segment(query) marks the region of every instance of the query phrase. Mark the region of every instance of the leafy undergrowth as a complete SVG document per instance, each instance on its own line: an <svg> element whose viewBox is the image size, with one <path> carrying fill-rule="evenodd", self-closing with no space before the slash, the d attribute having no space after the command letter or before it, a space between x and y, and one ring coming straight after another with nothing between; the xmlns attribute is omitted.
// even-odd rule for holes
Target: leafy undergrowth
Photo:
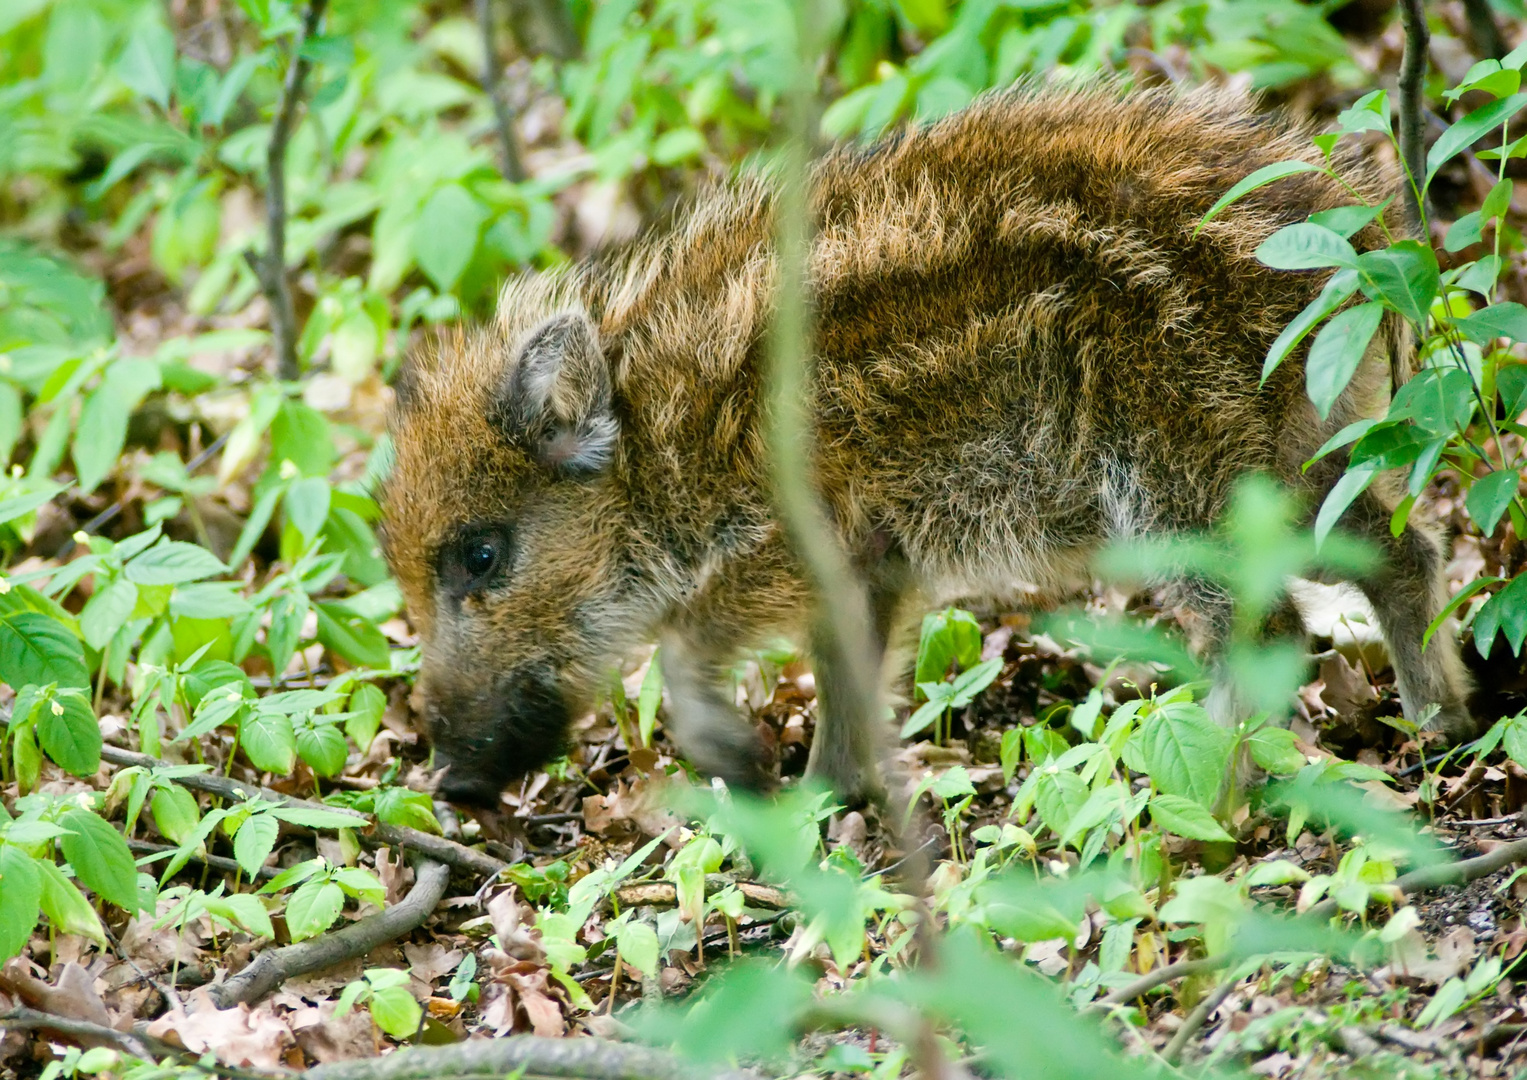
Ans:
<svg viewBox="0 0 1527 1080"><path fill-rule="evenodd" d="M644 658L578 728L569 759L507 792L497 812L435 816L411 680L418 646L375 545L373 483L385 463L386 378L427 328L488 310L495 282L512 268L553 265L654 220L702 171L721 172L762 146L773 121L768 4L536 5L505 76L527 181L511 181L478 78L484 47L471 21L413 3L338 5L300 54L313 63L311 99L289 148L287 250L300 317L299 381L273 379L269 309L245 256L263 250L264 148L303 9L252 1L194 19L183 6L104 0L0 11L0 219L15 236L0 243L0 637L0 1003L140 1034L236 1066L290 1069L489 1033L640 1035L714 1057L732 1053L781 1073L904 1075L936 1058L973 1074L1084 1075L1113 1046L1142 1068L1158 1056L1269 1075L1509 1075L1527 1020L1517 987L1527 883L1509 865L1469 883L1397 893L1397 877L1527 835L1527 677L1501 641L1485 662L1465 637L1490 735L1444 760L1401 719L1381 644L1352 595L1311 591L1312 666L1285 650L1265 659L1300 682L1289 723L1225 730L1208 720L1190 660L1103 662L1098 635L1038 597L1030 614L941 612L923 624L894 773L912 819L846 812L800 787L816 708L811 673L784 645L738 666L737 700L775 745L787 796L771 808L720 795L686 772L666 738L660 656ZM1051 70L1245 81L1360 134L1387 112L1361 93L1398 64L1399 33L1302 4L1009 5L853 3L831 57L825 132L842 137L957 108L984 87ZM1521 578L1523 514L1512 484L1527 428L1472 424L1426 460L1430 500L1455 533L1453 592ZM246 1008L211 1009L214 990L277 945L314 940L403 901L429 873L397 850L405 829L447 834L472 850L423 926L361 958L294 978ZM1510 167L1453 143L1431 186L1444 276L1465 264L1477 296L1523 300ZM1519 74L1480 59L1461 5L1433 5L1434 53L1470 91L1432 102L1451 116L1521 104ZM0 1078L129 1072L122 1050L27 1027L0 1035ZM1173 625L1173 613L1120 584L1084 598L1098 625ZM1478 389L1521 405L1520 355L1497 349ZM1491 632L1521 644L1527 609L1515 584L1497 591ZM1208 962L1105 1009L1091 1005L1166 964ZM1460 356L1517 328L1501 303ZM1455 279L1433 325L1467 324ZM1376 452L1386 468L1421 457L1414 441ZM1243 542L1287 525L1264 505Z"/></svg>

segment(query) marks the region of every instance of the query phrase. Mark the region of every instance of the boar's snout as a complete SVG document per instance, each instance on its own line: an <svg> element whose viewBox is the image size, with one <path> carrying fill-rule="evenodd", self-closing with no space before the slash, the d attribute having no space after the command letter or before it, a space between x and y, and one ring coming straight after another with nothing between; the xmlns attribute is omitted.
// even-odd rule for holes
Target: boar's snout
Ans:
<svg viewBox="0 0 1527 1080"><path fill-rule="evenodd" d="M510 781L545 764L563 754L571 713L550 668L532 668L497 679L485 675L476 686L469 675L447 687L429 680L426 715L437 768L445 769L438 792L450 801L478 805L496 805L500 793Z"/></svg>

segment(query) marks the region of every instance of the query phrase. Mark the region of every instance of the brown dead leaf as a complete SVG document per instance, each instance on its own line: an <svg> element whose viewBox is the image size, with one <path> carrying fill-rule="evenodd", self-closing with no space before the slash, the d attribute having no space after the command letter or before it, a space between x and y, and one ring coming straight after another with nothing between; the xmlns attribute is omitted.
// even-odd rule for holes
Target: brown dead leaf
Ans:
<svg viewBox="0 0 1527 1080"><path fill-rule="evenodd" d="M1319 671L1319 676L1324 685L1320 693L1322 704L1344 718L1350 718L1356 714L1360 706L1376 700L1377 695L1367 678L1342 654L1338 652L1322 660Z"/></svg>
<svg viewBox="0 0 1527 1080"><path fill-rule="evenodd" d="M615 822L615 817L607 798L601 794L585 797L582 801L582 811L585 828L589 831L603 836Z"/></svg>
<svg viewBox="0 0 1527 1080"><path fill-rule="evenodd" d="M176 1042L195 1053L211 1052L228 1065L276 1070L285 1066L285 1050L296 1044L292 1032L285 1021L277 1016L269 1002L253 1009L241 1004L232 1009L218 1010L211 1004L205 987L192 992L187 1001L185 1010L175 1007L148 1025L147 1033L154 1037Z"/></svg>
<svg viewBox="0 0 1527 1080"><path fill-rule="evenodd" d="M559 1037L565 1032L561 1006L549 993L547 968L530 962L511 962L501 953L491 949L489 958L494 980L487 993L490 998L482 1010L483 1021L499 1035L527 1028L540 1036Z"/></svg>
<svg viewBox="0 0 1527 1080"><path fill-rule="evenodd" d="M1426 983L1440 984L1450 978L1458 975L1471 966L1475 957L1476 934L1469 926L1457 926L1437 942L1433 949L1434 957L1417 962L1408 963L1402 973Z"/></svg>
<svg viewBox="0 0 1527 1080"><path fill-rule="evenodd" d="M316 1007L306 1007L294 1011L288 1017L297 1045L311 1058L321 1063L351 1059L377 1056L379 1052L375 1026L364 1009L353 1009L343 1017L334 1017L335 1002L326 1002Z"/></svg>
<svg viewBox="0 0 1527 1080"><path fill-rule="evenodd" d="M408 962L411 974L426 983L432 983L456 968L466 955L463 951L449 948L437 941L423 944L404 943L403 952Z"/></svg>
<svg viewBox="0 0 1527 1080"><path fill-rule="evenodd" d="M95 979L78 963L67 963L61 968L56 986L39 979L28 969L34 966L21 957L15 957L0 968L0 990L19 998L29 1007L55 1016L81 1020L105 1026L112 1026L112 1019L95 985Z"/></svg>
<svg viewBox="0 0 1527 1080"><path fill-rule="evenodd" d="M544 959L544 951L540 945L538 932L524 925L522 918L522 907L517 899L516 890L512 887L492 896L487 905L489 918L499 939L502 955L513 961L529 961L538 962Z"/></svg>
<svg viewBox="0 0 1527 1080"><path fill-rule="evenodd" d="M407 893L413 884L413 872L400 851L394 852L384 848L377 851L376 858L376 869L378 877L386 890L386 898L389 905L398 903Z"/></svg>

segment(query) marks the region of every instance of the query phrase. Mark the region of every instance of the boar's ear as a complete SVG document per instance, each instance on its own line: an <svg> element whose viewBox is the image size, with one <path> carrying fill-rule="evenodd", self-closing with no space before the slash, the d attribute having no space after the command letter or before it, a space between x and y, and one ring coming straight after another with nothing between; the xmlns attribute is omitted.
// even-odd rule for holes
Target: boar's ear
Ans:
<svg viewBox="0 0 1527 1080"><path fill-rule="evenodd" d="M522 344L504 382L495 411L511 437L527 442L532 452L548 467L570 474L588 474L603 468L612 458L619 427L611 407L611 378L608 363L599 347L596 330L584 312L569 312L552 316L533 329Z"/></svg>

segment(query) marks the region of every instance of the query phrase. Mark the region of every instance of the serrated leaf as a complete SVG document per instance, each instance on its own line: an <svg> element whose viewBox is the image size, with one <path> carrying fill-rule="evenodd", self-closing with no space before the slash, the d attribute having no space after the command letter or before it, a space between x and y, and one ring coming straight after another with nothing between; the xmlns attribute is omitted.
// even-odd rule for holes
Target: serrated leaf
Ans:
<svg viewBox="0 0 1527 1080"><path fill-rule="evenodd" d="M100 651L127 621L137 604L138 590L132 582L119 578L96 591L80 613L80 629L85 641L93 649Z"/></svg>
<svg viewBox="0 0 1527 1080"><path fill-rule="evenodd" d="M401 987L390 987L374 991L369 1003L370 1013L380 1029L395 1039L402 1040L412 1037L417 1031L422 1019L422 1008L409 991Z"/></svg>
<svg viewBox="0 0 1527 1080"><path fill-rule="evenodd" d="M37 860L14 844L0 841L0 964L18 954L27 943L38 921L42 889L41 873L36 865Z"/></svg>
<svg viewBox="0 0 1527 1080"><path fill-rule="evenodd" d="M150 800L150 811L159 832L172 843L178 846L194 833L201 820L199 807L194 796L186 789L174 784L156 788Z"/></svg>
<svg viewBox="0 0 1527 1080"><path fill-rule="evenodd" d="M77 934L91 938L104 948L107 942L100 920L90 903L74 883L68 879L58 867L48 860L37 860L35 864L42 885L39 906L59 933Z"/></svg>
<svg viewBox="0 0 1527 1080"><path fill-rule="evenodd" d="M337 775L344 767L348 754L348 749L344 736L336 724L315 723L303 727L296 732L297 753L319 776L330 777Z"/></svg>
<svg viewBox="0 0 1527 1080"><path fill-rule="evenodd" d="M127 564L124 571L128 579L140 585L177 585L224 573L228 568L208 550L197 545L179 541L163 540Z"/></svg>
<svg viewBox="0 0 1527 1080"><path fill-rule="evenodd" d="M1133 739L1137 739L1143 762L1155 786L1164 793L1190 798L1205 807L1212 805L1218 795L1224 779L1232 742L1230 735L1200 708L1191 706L1170 710L1159 710L1148 717Z"/></svg>
<svg viewBox="0 0 1527 1080"><path fill-rule="evenodd" d="M66 626L47 616L33 611L16 611L0 616L0 681L17 688L30 684L39 685L55 683L60 686L82 688L89 686L89 677L80 640Z"/></svg>
<svg viewBox="0 0 1527 1080"><path fill-rule="evenodd" d="M75 808L62 816L59 823L71 832L59 839L59 845L79 881L104 899L133 914L138 912L138 892L135 860L124 839L112 826L94 812Z"/></svg>
<svg viewBox="0 0 1527 1080"><path fill-rule="evenodd" d="M273 850L279 835L279 822L271 812L253 814L240 826L233 838L233 848L235 857L247 877L253 880Z"/></svg>
<svg viewBox="0 0 1527 1080"><path fill-rule="evenodd" d="M1154 821L1169 832L1185 838L1211 842L1233 842L1233 838L1226 832L1206 809L1198 803L1185 797L1162 793L1152 798L1149 803L1149 808Z"/></svg>
<svg viewBox="0 0 1527 1080"><path fill-rule="evenodd" d="M294 891L287 904L286 920L293 942L315 936L328 928L340 914L344 903L344 893L340 886L324 878L315 878L306 882Z"/></svg>
<svg viewBox="0 0 1527 1080"><path fill-rule="evenodd" d="M296 741L292 723L289 717L281 714L255 711L245 716L240 725L240 744L252 764L260 770L283 776L290 775L295 763Z"/></svg>

